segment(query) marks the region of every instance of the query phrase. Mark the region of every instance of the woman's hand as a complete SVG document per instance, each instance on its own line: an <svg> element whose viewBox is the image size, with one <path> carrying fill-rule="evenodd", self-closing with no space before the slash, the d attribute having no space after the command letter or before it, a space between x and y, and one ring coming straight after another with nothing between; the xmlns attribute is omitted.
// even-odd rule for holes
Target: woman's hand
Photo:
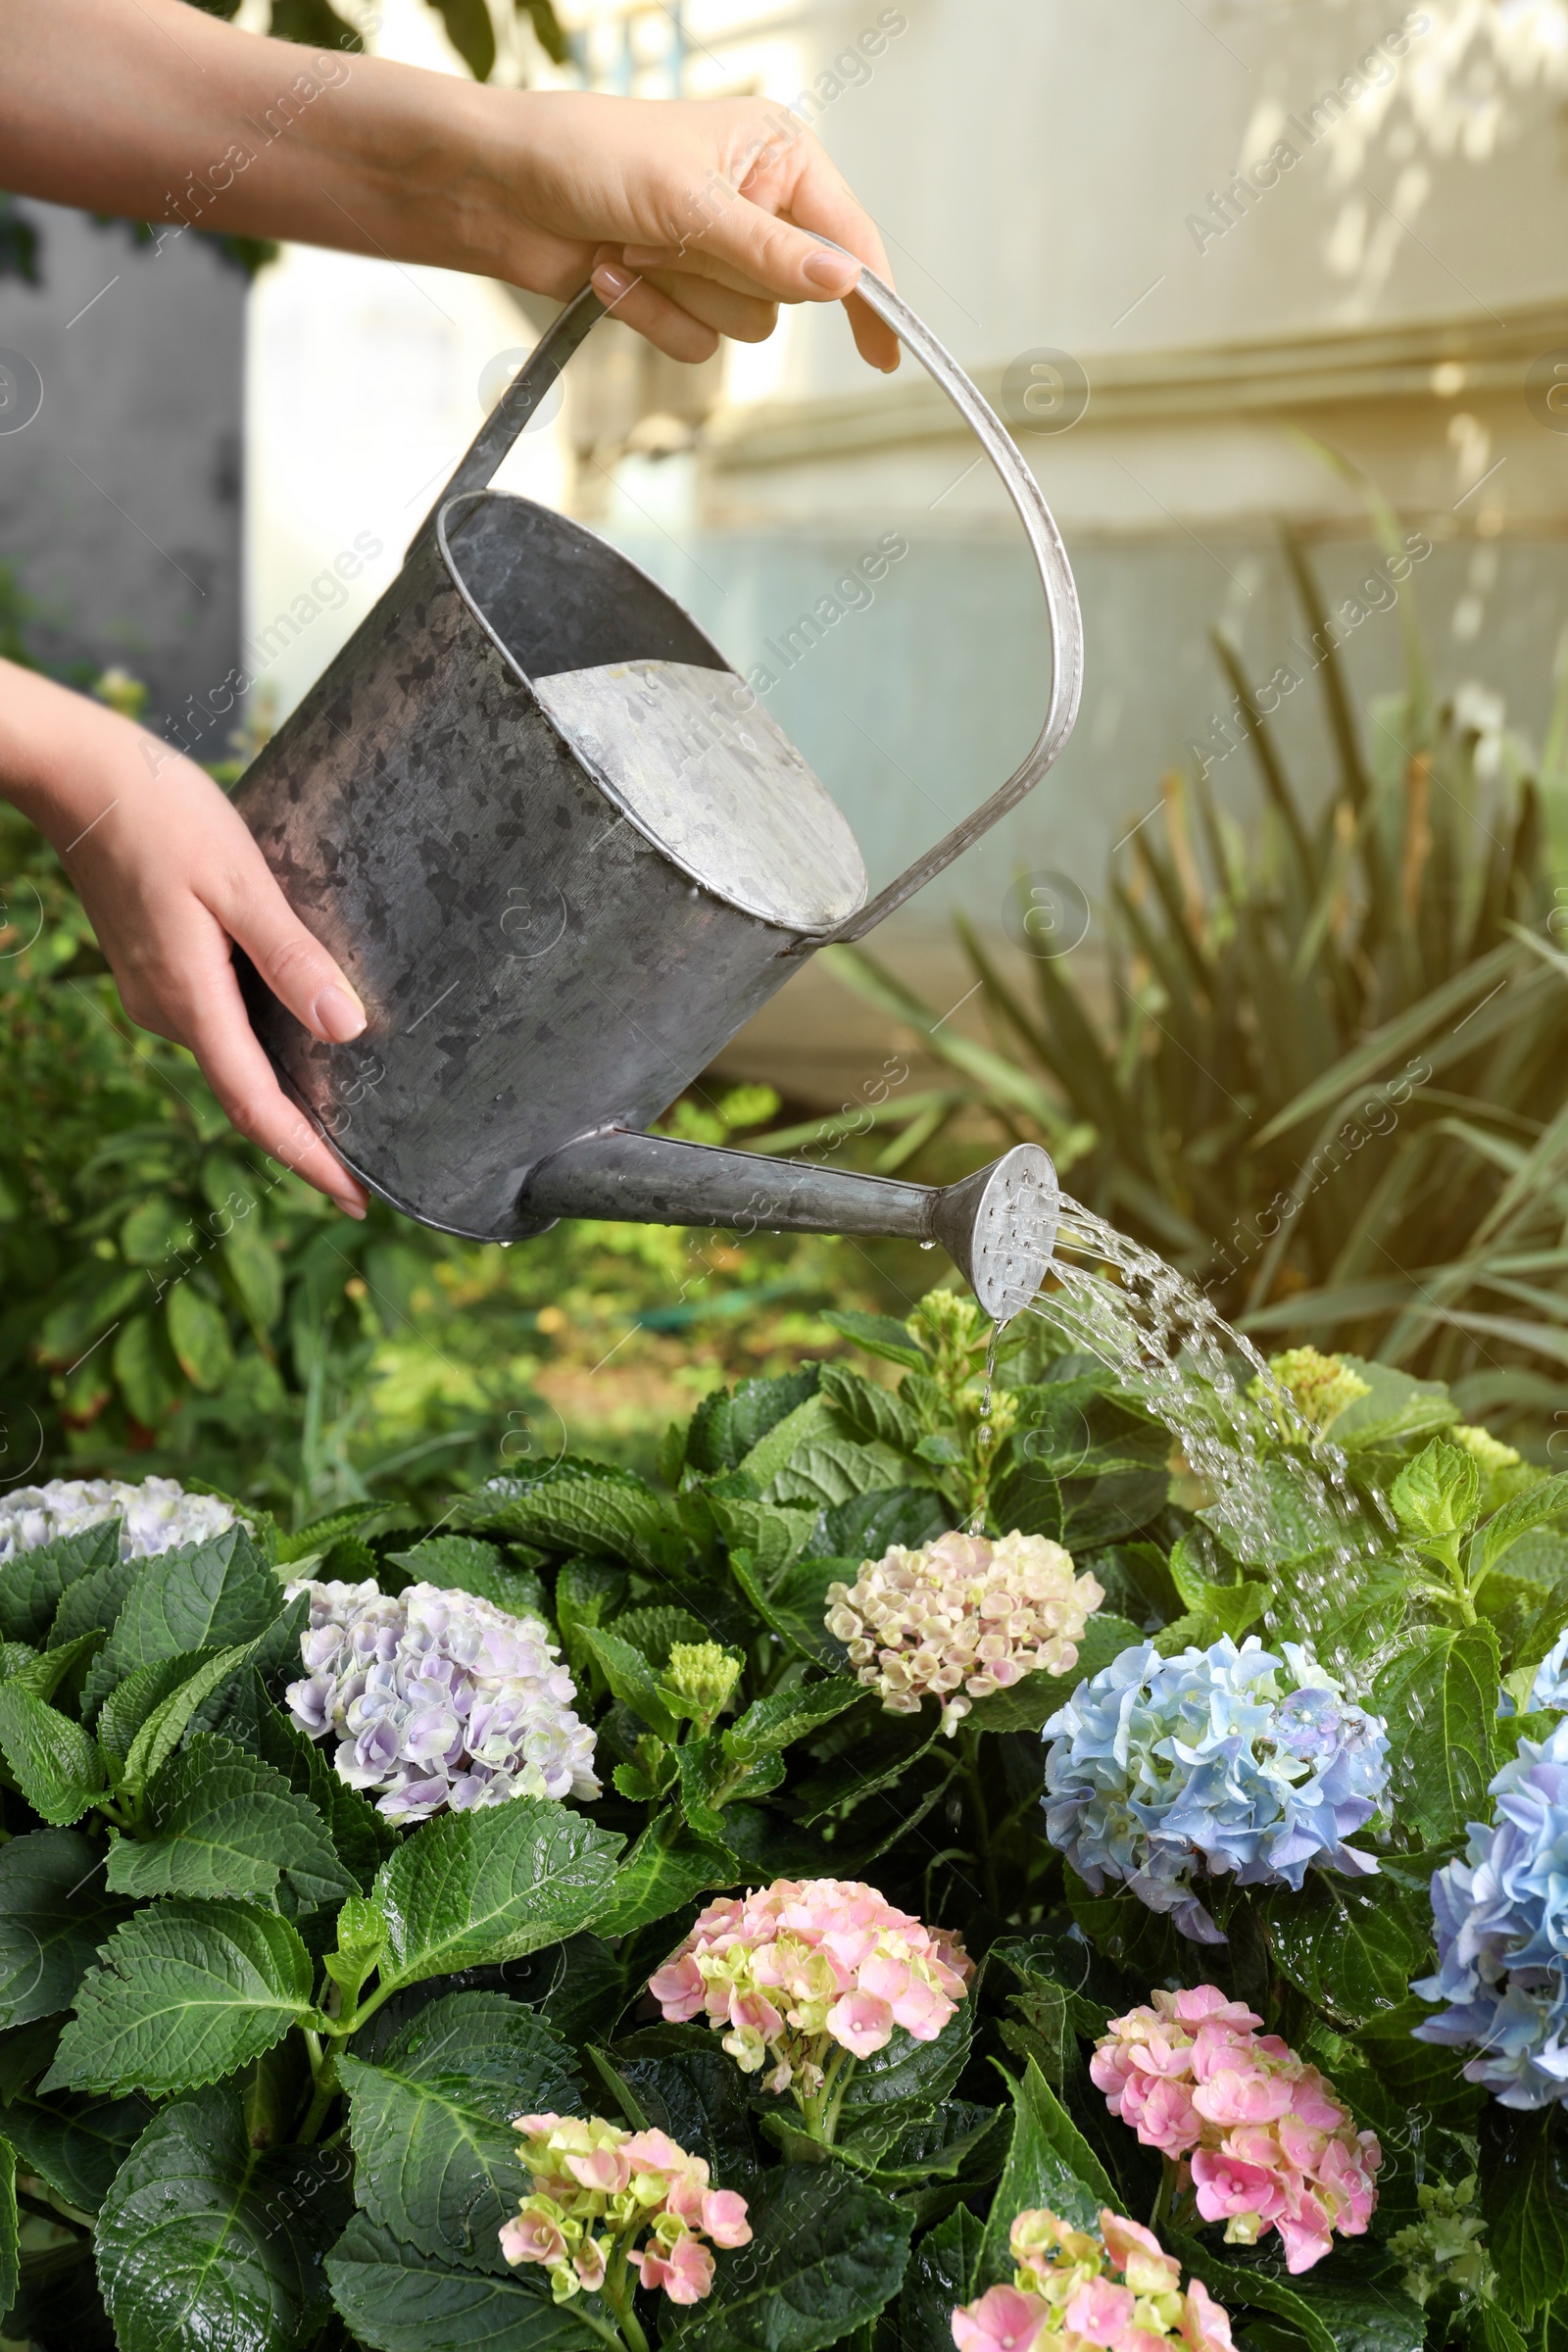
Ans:
<svg viewBox="0 0 1568 2352"><path fill-rule="evenodd" d="M293 913L240 815L205 771L128 720L27 670L0 661L0 790L51 838L85 907L132 1020L190 1049L230 1122L245 1136L358 1217L365 1214L365 1193L280 1088L250 1024L231 960L231 942L244 950L273 992L318 1040L346 1043L366 1027L360 1000L338 965Z"/></svg>
<svg viewBox="0 0 1568 2352"><path fill-rule="evenodd" d="M255 37L176 0L0 0L0 183L13 191L124 216L275 237L489 274L564 300L590 277L625 320L679 360L707 358L720 334L755 341L771 331L778 303L844 300L857 277L856 262L821 247L823 235L885 275L887 261L876 229L811 133L781 104L754 98L655 102L574 92L498 90L402 65ZM851 297L851 318L861 355L882 369L898 365L893 334Z"/></svg>

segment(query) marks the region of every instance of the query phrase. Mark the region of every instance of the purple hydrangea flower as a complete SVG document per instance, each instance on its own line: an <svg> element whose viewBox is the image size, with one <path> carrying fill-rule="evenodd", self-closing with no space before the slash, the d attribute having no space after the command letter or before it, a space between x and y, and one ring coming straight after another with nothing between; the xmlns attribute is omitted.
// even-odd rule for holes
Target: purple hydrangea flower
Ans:
<svg viewBox="0 0 1568 2352"><path fill-rule="evenodd" d="M135 1484L105 1480L59 1480L20 1489L0 1502L0 1561L82 1531L117 1515L122 1518L121 1557L147 1557L181 1544L207 1542L235 1525L237 1513L220 1497L188 1493L174 1480L151 1477Z"/></svg>
<svg viewBox="0 0 1568 2352"><path fill-rule="evenodd" d="M1423 1998L1450 2005L1413 2030L1417 2039L1479 2051L1461 2070L1510 2108L1534 2109L1568 2098L1568 1724L1566 1720L1543 1742L1520 1740L1518 1752L1490 1783L1495 1805L1493 1825L1471 1824L1466 1854L1433 1875L1432 1897L1439 1951L1438 1970L1412 1986Z"/></svg>
<svg viewBox="0 0 1568 2352"><path fill-rule="evenodd" d="M314 1740L337 1734L336 1770L347 1784L375 1796L381 1813L410 1822L446 1808L460 1811L497 1804L514 1795L595 1797L594 1734L574 1713L575 1687L541 1620L513 1617L480 1596L422 1584L390 1597L374 1585L300 1582L287 1591L311 1595L311 1623L300 1639L305 1676L285 1693L293 1719Z"/></svg>
<svg viewBox="0 0 1568 2352"><path fill-rule="evenodd" d="M1282 1884L1298 1890L1309 1863L1357 1877L1376 1871L1376 1861L1344 1841L1378 1814L1389 1784L1384 1723L1345 1697L1341 1688L1300 1645L1286 1642L1282 1659L1250 1636L1240 1649L1228 1636L1208 1647L1162 1659L1152 1642L1129 1649L1079 1688L1045 1727L1047 1835L1096 1894L1107 1880L1126 1883L1151 1909L1169 1914L1178 1931L1201 1942L1225 1941L1191 1884L1197 1872L1233 1873L1238 1886Z"/></svg>

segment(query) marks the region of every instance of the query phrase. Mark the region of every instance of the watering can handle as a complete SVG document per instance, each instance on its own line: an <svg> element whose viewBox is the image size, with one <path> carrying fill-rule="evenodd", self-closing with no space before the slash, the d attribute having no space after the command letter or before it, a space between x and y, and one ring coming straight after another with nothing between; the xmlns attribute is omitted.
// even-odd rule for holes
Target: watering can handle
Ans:
<svg viewBox="0 0 1568 2352"><path fill-rule="evenodd" d="M853 916L830 933L805 939L786 953L808 954L822 946L858 940L926 885L1022 799L1054 763L1076 720L1082 686L1083 633L1075 585L1062 541L1039 484L1004 425L953 357L891 288L863 264L857 293L911 352L970 426L1002 481L1023 525L1045 594L1053 652L1052 694L1041 733L1019 767L994 794ZM430 520L451 498L485 486L605 308L588 287L565 307L543 336L440 493Z"/></svg>

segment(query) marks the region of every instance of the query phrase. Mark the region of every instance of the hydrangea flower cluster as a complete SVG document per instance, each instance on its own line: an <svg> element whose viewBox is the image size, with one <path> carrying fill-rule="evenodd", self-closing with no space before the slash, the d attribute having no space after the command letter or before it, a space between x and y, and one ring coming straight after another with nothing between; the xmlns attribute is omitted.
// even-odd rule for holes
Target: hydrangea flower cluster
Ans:
<svg viewBox="0 0 1568 2352"><path fill-rule="evenodd" d="M1195 1872L1234 1873L1238 1886L1280 1883L1299 1891L1308 1862L1358 1877L1377 1871L1375 1859L1344 1843L1379 1812L1388 1785L1388 1743L1383 1721L1344 1698L1342 1689L1301 1645L1286 1642L1282 1660L1251 1635L1240 1648L1229 1638L1163 1659L1152 1642L1128 1650L1078 1689L1045 1726L1047 1834L1094 1893L1117 1880L1196 1941L1225 1941L1191 1884Z"/></svg>
<svg viewBox="0 0 1568 2352"><path fill-rule="evenodd" d="M1325 1355L1309 1346L1284 1351L1267 1359L1270 1374L1290 1396L1304 1419L1315 1428L1326 1429L1350 1403L1370 1394L1370 1385L1338 1355ZM1260 1394L1266 1385L1260 1381L1253 1383L1253 1395Z"/></svg>
<svg viewBox="0 0 1568 2352"><path fill-rule="evenodd" d="M1075 1577L1072 1556L1054 1541L1017 1533L993 1541L954 1531L914 1550L894 1545L880 1560L864 1562L855 1586L829 1585L826 1630L846 1646L859 1682L878 1692L887 1712L915 1714L927 1692L936 1695L942 1706L942 1730L951 1737L974 1700L1010 1686L1034 1670L1061 1676L1074 1667L1087 1619L1105 1597L1094 1576Z"/></svg>
<svg viewBox="0 0 1568 2352"><path fill-rule="evenodd" d="M1165 2338L1177 2339L1192 2352L1233 2352L1229 2316L1195 2277L1182 2291L1180 2267L1149 2230L1104 2208L1098 2235L1074 2229L1046 2208L1021 2212L1010 2227L1009 2245L1016 2268L1012 2285L997 2284L973 2302L953 2311L952 2328L957 2352L1088 2352L1092 2346L1110 2352L1157 2352Z"/></svg>
<svg viewBox="0 0 1568 2352"><path fill-rule="evenodd" d="M703 1911L687 1938L649 1981L666 2022L686 2022L704 2013L743 2071L756 2074L767 2063L766 2088L793 2092L803 2105L820 2091L837 2052L862 2059L885 2046L899 2026L919 2041L935 2040L964 1996L973 1966L951 1932L927 1928L861 1883L780 1880L762 1891L716 1899Z"/></svg>
<svg viewBox="0 0 1568 2352"><path fill-rule="evenodd" d="M306 1675L285 1692L292 1720L315 1740L337 1735L336 1770L350 1786L373 1794L383 1815L415 1822L447 1807L460 1811L494 1805L517 1795L595 1797L601 1790L593 1770L595 1735L573 1712L574 1684L540 1619L513 1617L482 1597L418 1583L396 1596L382 1594L373 1581L356 1584L303 1582L286 1589L311 1594L310 1624L300 1640Z"/></svg>
<svg viewBox="0 0 1568 2352"><path fill-rule="evenodd" d="M1568 1712L1568 1631L1564 1631L1537 1670L1531 1689L1528 1703L1528 1710Z"/></svg>
<svg viewBox="0 0 1568 2352"><path fill-rule="evenodd" d="M1252 2244L1274 2229L1283 2240L1289 2272L1303 2273L1331 2251L1332 2233L1362 2235L1376 2202L1382 2148L1372 2132L1356 2132L1352 2117L1316 2068L1300 2060L1278 2035L1257 2034L1261 2019L1211 1984L1179 1991L1153 1990L1152 2003L1112 2021L1091 2059L1090 2074L1113 2113L1136 2130L1140 2141L1181 2165L1179 2186L1195 2190L1198 2211L1206 2222L1226 2221L1226 2242Z"/></svg>
<svg viewBox="0 0 1568 2352"><path fill-rule="evenodd" d="M1432 1897L1438 1946L1438 1970L1412 1987L1425 1999L1449 2005L1415 2029L1417 2039L1478 2051L1461 2069L1466 2079L1493 2091L1504 2106L1531 2111L1568 2098L1568 1924L1562 1857L1568 1838L1568 1724L1566 1719L1541 1743L1522 1738L1517 1752L1490 1783L1495 1803L1494 1825L1471 1824L1466 1853L1433 1875ZM1538 1675L1532 1705L1557 1705L1557 1697L1541 1693L1549 1668L1554 1690L1561 1664L1555 1651Z"/></svg>
<svg viewBox="0 0 1568 2352"><path fill-rule="evenodd" d="M59 1480L21 1489L0 1502L0 1560L78 1533L117 1515L122 1519L121 1553L122 1558L149 1556L181 1544L207 1542L235 1525L237 1513L220 1497L188 1493L172 1479L151 1477L136 1484L106 1480Z"/></svg>
<svg viewBox="0 0 1568 2352"><path fill-rule="evenodd" d="M632 2132L600 2119L564 2118L547 2113L516 2118L534 2189L500 2232L501 2249L510 2264L534 2263L547 2268L556 2303L608 2287L612 2306L626 2268L634 2268L644 2287L662 2290L672 2303L691 2306L709 2295L714 2276L713 2258L705 2237L723 2250L743 2246L752 2238L745 2199L734 2192L710 2187L710 2167L656 2129Z"/></svg>

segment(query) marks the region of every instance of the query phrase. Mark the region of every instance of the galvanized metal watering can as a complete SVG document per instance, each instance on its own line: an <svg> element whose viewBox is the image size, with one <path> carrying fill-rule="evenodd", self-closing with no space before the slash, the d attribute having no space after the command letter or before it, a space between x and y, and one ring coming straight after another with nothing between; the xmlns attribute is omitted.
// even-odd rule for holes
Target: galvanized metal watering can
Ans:
<svg viewBox="0 0 1568 2352"><path fill-rule="evenodd" d="M974 841L1045 774L1071 730L1079 702L1083 638L1072 573L1042 492L1002 424L956 363L893 291L866 269L858 290L913 353L974 429L1021 518L1045 591L1054 650L1050 707L1035 748L991 799L868 903L855 837L825 790L754 695L677 603L591 530L529 501L489 489L492 474L604 308L585 290L555 320L459 465L392 585L248 773L237 802L294 907L349 972L368 1011L368 1031L350 1046L318 1044L237 956L249 1011L283 1084L365 1185L420 1223L468 1237L507 1242L540 1233L562 1215L939 1240L999 1321L1028 1304L1050 1260L1056 1224L1055 1174L1044 1150L1024 1145L963 1183L941 1191L641 1133L816 947L860 938Z"/></svg>

